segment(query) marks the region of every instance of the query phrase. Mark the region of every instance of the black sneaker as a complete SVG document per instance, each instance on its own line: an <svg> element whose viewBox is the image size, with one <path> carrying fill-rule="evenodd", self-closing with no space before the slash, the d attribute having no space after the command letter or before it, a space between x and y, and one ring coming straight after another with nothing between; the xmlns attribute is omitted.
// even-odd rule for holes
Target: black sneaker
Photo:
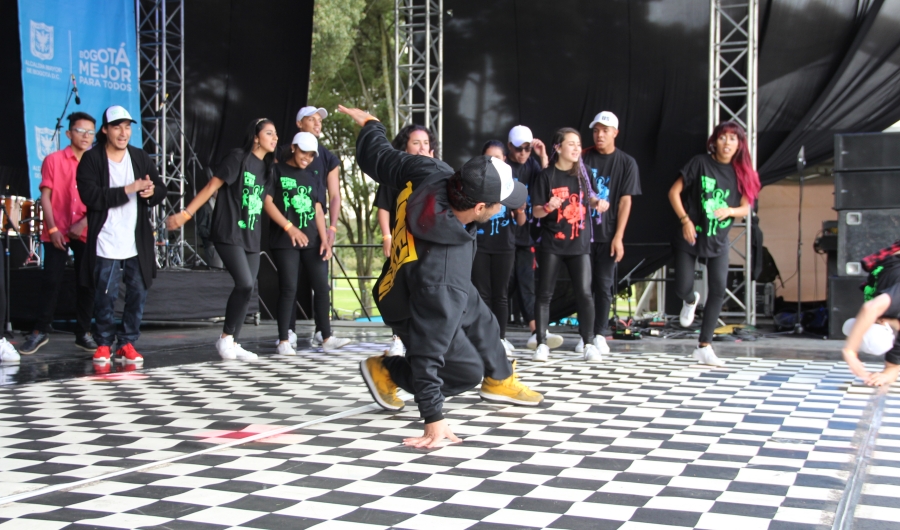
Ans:
<svg viewBox="0 0 900 530"><path fill-rule="evenodd" d="M34 353L41 347L46 344L49 340L48 334L41 332L33 333L28 335L24 344L19 349L19 353L22 354L29 355Z"/></svg>
<svg viewBox="0 0 900 530"><path fill-rule="evenodd" d="M89 333L86 333L80 336L76 336L75 344L79 348L86 351L93 352L98 348L97 344Z"/></svg>

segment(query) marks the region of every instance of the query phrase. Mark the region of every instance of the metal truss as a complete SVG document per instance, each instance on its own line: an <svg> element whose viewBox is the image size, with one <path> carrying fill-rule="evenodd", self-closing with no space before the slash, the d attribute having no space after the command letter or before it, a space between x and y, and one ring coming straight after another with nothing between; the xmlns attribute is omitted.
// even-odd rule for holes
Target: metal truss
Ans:
<svg viewBox="0 0 900 530"><path fill-rule="evenodd" d="M413 123L423 124L432 129L440 145L442 138L443 82L443 0L395 0L395 40L394 81L395 107L393 121L394 135L403 126Z"/></svg>
<svg viewBox="0 0 900 530"><path fill-rule="evenodd" d="M167 216L183 209L187 187L186 166L190 165L192 176L199 169L199 162L188 144L191 156L185 157L184 115L184 0L135 0L136 8L141 111L144 149L154 161L167 190L166 200L152 211L151 223L154 228L157 267L162 268L178 268L187 266L185 251L189 252L189 258L202 261L194 249L184 239L185 227L173 231L166 230L165 221Z"/></svg>
<svg viewBox="0 0 900 530"><path fill-rule="evenodd" d="M756 164L757 122L758 12L758 0L710 0L709 88L708 129L710 133L720 121L735 121L745 129L754 168ZM738 304L742 311L723 312L721 316L742 317L747 324L756 325L755 283L752 279L750 258L752 245L748 215L742 222L735 224L730 243L732 260L738 256L740 262L730 265L729 272L743 272L743 281L728 288L725 294Z"/></svg>

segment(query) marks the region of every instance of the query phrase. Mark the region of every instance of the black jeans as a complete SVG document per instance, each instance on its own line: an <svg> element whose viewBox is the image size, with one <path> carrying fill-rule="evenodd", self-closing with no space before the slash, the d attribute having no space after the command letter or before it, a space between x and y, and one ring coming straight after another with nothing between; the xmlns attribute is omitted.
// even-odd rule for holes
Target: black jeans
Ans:
<svg viewBox="0 0 900 530"><path fill-rule="evenodd" d="M505 338L507 325L509 319L508 288L515 257L515 253L499 254L489 254L482 252L476 252L472 270L472 281L485 304L489 306L499 323L501 340Z"/></svg>
<svg viewBox="0 0 900 530"><path fill-rule="evenodd" d="M708 343L712 341L713 333L717 326L718 319L724 302L729 261L729 256L727 252L722 256L707 258L700 258L706 260L707 272L707 299L704 307L699 342ZM676 247L674 251L675 259L675 293L681 300L689 303L694 300L694 266L698 258Z"/></svg>
<svg viewBox="0 0 900 530"><path fill-rule="evenodd" d="M323 261L318 248L311 249L271 249L279 275L279 297L277 311L277 315L279 339L283 341L288 340L288 331L293 324L292 313L297 289L298 273L301 263L314 292L315 318L317 328L322 332L323 338L328 338L332 335L329 318L330 310L328 276L328 261Z"/></svg>
<svg viewBox="0 0 900 530"><path fill-rule="evenodd" d="M534 320L535 298L535 275L534 268L535 258L532 247L521 247L517 246L515 252L515 260L513 272L514 294L516 302L521 312L526 324Z"/></svg>
<svg viewBox="0 0 900 530"><path fill-rule="evenodd" d="M615 258L610 255L611 242L594 242L592 246L592 290L594 299L595 315L594 331L595 335L609 335L609 317L610 309L615 292L614 288L616 265Z"/></svg>
<svg viewBox="0 0 900 530"><path fill-rule="evenodd" d="M44 255L40 294L41 307L34 329L43 333L49 333L57 304L59 294L62 284L68 252L57 248L51 242L43 242ZM94 289L78 282L76 273L75 289L76 297L76 326L75 331L76 337L80 337L90 330L94 301ZM84 256L86 244L78 239L69 242L68 247L73 251L76 271L80 270Z"/></svg>
<svg viewBox="0 0 900 530"><path fill-rule="evenodd" d="M229 244L215 243L216 249L226 268L233 278L235 285L227 302L223 334L232 335L237 341L248 310L255 281L257 277L260 263L260 252L246 252L243 247Z"/></svg>
<svg viewBox="0 0 900 530"><path fill-rule="evenodd" d="M94 311L95 321L93 337L99 346L112 346L114 339L119 348L136 342L140 335L140 327L147 291L140 267L139 258L135 256L124 260L114 260L97 256L94 270L95 288ZM117 332L115 320L115 303L119 294L119 283L124 279L125 288L125 301L122 319L122 332Z"/></svg>
<svg viewBox="0 0 900 530"><path fill-rule="evenodd" d="M547 327L549 323L549 307L553 296L560 267L564 264L568 270L576 300L576 304L578 312L579 332L585 344L591 343L594 336L594 309L593 298L591 294L591 257L587 254L566 256L543 252L538 252L538 268L536 330L538 344L544 344Z"/></svg>

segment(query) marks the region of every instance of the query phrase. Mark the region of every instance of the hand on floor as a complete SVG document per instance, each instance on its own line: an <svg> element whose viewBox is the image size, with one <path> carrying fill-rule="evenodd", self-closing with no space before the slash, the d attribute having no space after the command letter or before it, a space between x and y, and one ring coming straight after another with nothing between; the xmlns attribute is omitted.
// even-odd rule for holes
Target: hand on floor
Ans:
<svg viewBox="0 0 900 530"><path fill-rule="evenodd" d="M453 434L445 419L425 425L424 435L421 437L411 438L407 438L403 440L404 445L419 448L433 448L441 441L446 438L455 443L462 442L462 440Z"/></svg>

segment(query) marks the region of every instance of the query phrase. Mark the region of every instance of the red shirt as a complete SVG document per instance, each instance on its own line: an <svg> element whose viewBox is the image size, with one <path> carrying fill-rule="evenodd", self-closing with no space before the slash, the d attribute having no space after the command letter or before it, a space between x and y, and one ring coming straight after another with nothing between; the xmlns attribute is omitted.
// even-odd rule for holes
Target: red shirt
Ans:
<svg viewBox="0 0 900 530"><path fill-rule="evenodd" d="M65 149L54 152L47 156L42 164L40 189L48 188L52 191L51 196L52 209L55 225L68 242L68 231L70 226L85 217L87 209L80 199L76 183L76 172L79 161L69 145ZM49 227L45 223L40 239L45 242L50 242ZM79 237L84 243L87 239L87 227Z"/></svg>

